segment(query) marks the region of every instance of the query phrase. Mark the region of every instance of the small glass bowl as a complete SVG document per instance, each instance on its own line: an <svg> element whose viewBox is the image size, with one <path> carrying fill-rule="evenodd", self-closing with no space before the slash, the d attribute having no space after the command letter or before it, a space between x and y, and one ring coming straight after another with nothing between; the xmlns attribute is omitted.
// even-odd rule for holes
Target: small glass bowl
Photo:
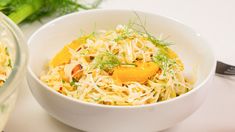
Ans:
<svg viewBox="0 0 235 132"><path fill-rule="evenodd" d="M0 42L4 44L8 47L12 61L13 67L12 71L10 75L3 86L0 87L0 131L2 131L12 110L14 107L17 96L19 90L19 86L20 82L22 82L24 78L28 55L27 47L25 42L23 38L23 35L18 27L8 18L3 14L0 11Z"/></svg>

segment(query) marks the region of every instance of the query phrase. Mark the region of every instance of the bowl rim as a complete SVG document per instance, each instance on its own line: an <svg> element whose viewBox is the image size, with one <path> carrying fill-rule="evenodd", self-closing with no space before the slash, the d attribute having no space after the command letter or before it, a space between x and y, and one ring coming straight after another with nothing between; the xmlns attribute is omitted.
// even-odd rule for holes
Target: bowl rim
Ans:
<svg viewBox="0 0 235 132"><path fill-rule="evenodd" d="M32 39L40 32L45 29L49 26L54 24L54 23L67 18L68 17L74 16L82 14L96 13L109 12L119 12L123 11L128 12L138 12L142 14L146 14L160 17L181 25L188 29L189 30L198 37L208 46L211 54L210 54L213 60L213 64L211 68L209 73L207 74L205 79L190 91L177 97L167 100L160 102L148 104L131 106L123 106L105 105L99 104L82 101L71 97L69 97L59 93L48 86L40 80L32 70L28 64L27 68L28 72L33 79L37 81L40 85L48 91L51 92L64 99L70 101L84 105L92 107L108 108L123 109L130 109L143 108L161 105L168 104L176 101L180 99L188 96L194 93L203 87L209 80L214 74L215 69L216 65L216 61L213 49L211 47L205 39L198 33L189 26L174 18L167 16L140 10L120 9L92 9L94 10L89 10L68 14L61 17L59 17L45 24L41 27L35 32L31 35L27 42L29 47L30 47ZM30 89L32 89L31 86Z"/></svg>

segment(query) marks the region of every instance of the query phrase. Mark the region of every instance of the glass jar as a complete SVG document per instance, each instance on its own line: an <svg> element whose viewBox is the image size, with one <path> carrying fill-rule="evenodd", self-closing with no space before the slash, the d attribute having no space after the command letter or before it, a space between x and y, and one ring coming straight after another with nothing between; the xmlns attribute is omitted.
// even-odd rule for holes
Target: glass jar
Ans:
<svg viewBox="0 0 235 132"><path fill-rule="evenodd" d="M9 51L12 61L12 71L8 78L4 84L4 85L0 87L0 131L2 131L12 110L14 107L17 96L19 89L19 85L23 80L25 75L25 71L27 62L28 54L27 47L22 34L19 28L8 18L3 14L0 11L0 43L2 43L6 45Z"/></svg>

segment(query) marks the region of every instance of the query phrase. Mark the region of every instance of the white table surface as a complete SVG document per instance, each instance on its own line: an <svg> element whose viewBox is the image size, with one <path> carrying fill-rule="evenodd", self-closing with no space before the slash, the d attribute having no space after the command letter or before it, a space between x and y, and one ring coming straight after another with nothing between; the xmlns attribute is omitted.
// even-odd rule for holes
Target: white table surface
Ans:
<svg viewBox="0 0 235 132"><path fill-rule="evenodd" d="M100 6L103 8L123 8L136 9L168 16L177 19L190 26L203 35L213 47L217 58L225 62L235 65L235 0L107 0ZM195 113L185 120L172 128L165 130L165 132L235 132L235 77L226 78L215 76L213 79L213 85L205 102ZM16 107L11 116L7 125L6 124L5 132L79 132L79 131L63 124L50 117L39 105L33 97L25 81L24 80L17 102ZM36 23L20 25L27 38L37 29L43 24L39 22L34 22ZM47 22L52 18L43 21Z"/></svg>

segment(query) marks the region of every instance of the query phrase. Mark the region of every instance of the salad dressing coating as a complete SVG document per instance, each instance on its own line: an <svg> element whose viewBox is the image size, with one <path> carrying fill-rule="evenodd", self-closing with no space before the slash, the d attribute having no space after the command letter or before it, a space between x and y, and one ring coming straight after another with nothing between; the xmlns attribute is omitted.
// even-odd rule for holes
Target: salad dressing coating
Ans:
<svg viewBox="0 0 235 132"><path fill-rule="evenodd" d="M40 79L50 87L62 94L82 101L99 104L107 105L128 106L148 104L166 100L182 95L192 89L192 84L187 81L183 74L184 66L176 53L168 47L167 42L154 37L147 33L140 32L127 25L118 25L115 30L103 30L86 35L80 37L64 47L49 63L48 71L40 76Z"/></svg>

